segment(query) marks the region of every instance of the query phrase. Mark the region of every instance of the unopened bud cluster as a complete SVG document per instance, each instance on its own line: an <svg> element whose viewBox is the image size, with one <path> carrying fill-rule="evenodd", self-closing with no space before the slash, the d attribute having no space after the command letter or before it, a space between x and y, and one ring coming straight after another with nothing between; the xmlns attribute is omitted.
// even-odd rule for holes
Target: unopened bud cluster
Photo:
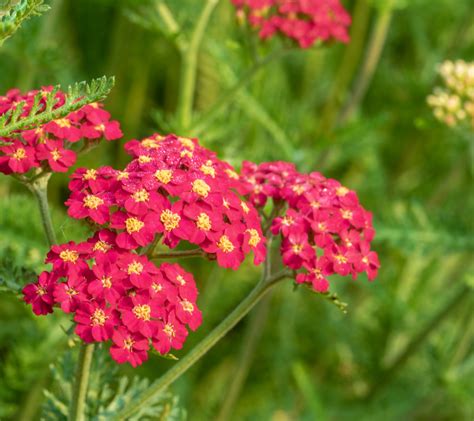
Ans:
<svg viewBox="0 0 474 421"><path fill-rule="evenodd" d="M474 62L466 62L462 60L453 61L444 61L439 67L438 71L443 80L444 87L436 87L432 95L428 96L427 101L429 105L433 108L433 112L436 118L450 127L462 125L469 125L474 129Z"/></svg>

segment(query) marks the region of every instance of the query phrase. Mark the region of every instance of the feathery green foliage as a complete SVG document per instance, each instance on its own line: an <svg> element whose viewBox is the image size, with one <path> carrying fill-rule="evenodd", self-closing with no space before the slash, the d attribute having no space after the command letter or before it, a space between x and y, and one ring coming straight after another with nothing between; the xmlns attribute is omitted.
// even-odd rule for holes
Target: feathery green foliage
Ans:
<svg viewBox="0 0 474 421"><path fill-rule="evenodd" d="M4 42L5 40L11 36L17 31L24 21L34 16L38 16L44 13L50 9L49 5L44 4L44 0L20 0L18 1L10 1L4 4L0 8L0 47Z"/></svg>
<svg viewBox="0 0 474 421"><path fill-rule="evenodd" d="M87 419L98 421L111 420L115 414L126 408L129 402L133 401L135 397L151 386L151 381L137 376L130 378L119 376L117 366L111 362L106 352L100 348L95 351L87 395ZM50 421L67 420L74 377L75 359L75 349L70 349L51 366L52 375L54 382L54 389L45 392L46 401L43 408L43 419ZM178 398L170 393L164 393L157 396L148 405L143 407L128 419L135 421L146 419L157 419L173 421L184 421L186 417L186 412L178 406Z"/></svg>
<svg viewBox="0 0 474 421"><path fill-rule="evenodd" d="M49 92L40 91L35 95L33 105L27 116L22 116L24 108L24 104L19 104L15 109L4 114L0 118L0 137L9 137L13 135L15 131L20 130L30 129L53 120L62 118L70 113L79 109L88 104L103 100L107 97L114 85L115 81L114 77L108 77L104 76L100 78L94 79L89 83L83 81L68 87L64 105L54 108L57 102L56 94L59 86ZM40 102L44 98L44 104Z"/></svg>

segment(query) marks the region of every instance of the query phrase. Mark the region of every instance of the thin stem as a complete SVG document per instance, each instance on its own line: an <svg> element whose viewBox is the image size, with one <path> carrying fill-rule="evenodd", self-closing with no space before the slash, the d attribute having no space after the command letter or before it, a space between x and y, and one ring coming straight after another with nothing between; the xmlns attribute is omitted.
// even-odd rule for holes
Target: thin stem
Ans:
<svg viewBox="0 0 474 421"><path fill-rule="evenodd" d="M48 243L50 247L55 244L57 244L57 241L52 222L50 210L48 202L47 194L47 190L48 184L51 174L50 173L36 179L36 180L31 183L26 183L26 185L33 193L38 202L41 218L42 224L46 235Z"/></svg>
<svg viewBox="0 0 474 421"><path fill-rule="evenodd" d="M153 253L151 256L152 259L176 258L191 257L201 257L205 255L205 253L200 249L193 249L191 250L180 251L168 252L163 252Z"/></svg>
<svg viewBox="0 0 474 421"><path fill-rule="evenodd" d="M80 349L72 397L69 418L72 421L83 421L86 419L85 415L87 391L91 365L94 348L94 344L82 344Z"/></svg>
<svg viewBox="0 0 474 421"><path fill-rule="evenodd" d="M161 392L183 374L199 360L204 355L238 323L255 305L273 285L291 274L289 270L284 270L274 275L260 281L250 293L220 324L182 359L178 362L169 370L155 383L150 386L147 390L143 392L122 411L115 415L113 419L118 420L126 419L135 413L157 394Z"/></svg>
<svg viewBox="0 0 474 421"><path fill-rule="evenodd" d="M178 117L182 129L186 129L190 127L191 123L196 81L198 58L199 51L206 27L213 11L220 0L207 0L195 27L188 48L184 49L183 64L183 70L181 76L181 85L178 108Z"/></svg>
<svg viewBox="0 0 474 421"><path fill-rule="evenodd" d="M352 19L353 23L351 30L351 41L345 50L344 55L340 64L327 101L323 110L320 127L320 132L326 134L332 130L340 107L344 100L350 83L354 74L362 53L370 15L370 8L367 0L358 0L355 5Z"/></svg>
<svg viewBox="0 0 474 421"><path fill-rule="evenodd" d="M366 52L365 58L355 84L351 97L342 111L337 121L337 125L343 125L352 115L363 99L371 82L379 61L387 35L393 11L394 0L389 0L379 11L369 42Z"/></svg>
<svg viewBox="0 0 474 421"><path fill-rule="evenodd" d="M238 82L224 93L208 111L206 111L205 115L199 119L193 127L193 134L198 135L205 131L209 126L229 104L233 102L237 93L248 85L259 71L268 64L277 59L294 50L288 48L275 51L255 63L243 76Z"/></svg>
<svg viewBox="0 0 474 421"><path fill-rule="evenodd" d="M162 19L165 25L171 34L177 34L180 32L180 28L173 15L173 14L166 4L164 0L159 0L155 6L158 13Z"/></svg>

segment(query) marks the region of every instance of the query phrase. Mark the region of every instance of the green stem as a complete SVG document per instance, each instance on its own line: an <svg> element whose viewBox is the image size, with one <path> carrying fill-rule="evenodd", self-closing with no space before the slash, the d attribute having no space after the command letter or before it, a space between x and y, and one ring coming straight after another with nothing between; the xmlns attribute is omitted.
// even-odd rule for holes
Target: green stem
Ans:
<svg viewBox="0 0 474 421"><path fill-rule="evenodd" d="M279 281L289 276L290 271L284 270L274 275L262 279L249 294L219 325L195 347L183 358L164 374L161 378L142 393L122 411L115 415L113 419L118 420L126 419L135 413L156 395L161 392L183 374L199 360L204 355L238 323L255 305L265 294L269 289Z"/></svg>
<svg viewBox="0 0 474 421"><path fill-rule="evenodd" d="M355 5L353 15L353 24L351 28L351 41L346 48L335 79L332 86L328 99L322 113L320 128L320 133L328 134L332 129L340 107L343 102L351 80L354 74L362 53L370 15L370 8L367 0L358 0Z"/></svg>
<svg viewBox="0 0 474 421"><path fill-rule="evenodd" d="M190 127L191 123L196 81L198 58L199 51L206 27L213 11L220 0L207 0L195 27L188 48L184 49L183 64L183 70L181 74L181 85L178 108L178 117L182 129L186 129Z"/></svg>
<svg viewBox="0 0 474 421"><path fill-rule="evenodd" d="M169 32L174 35L180 33L180 28L173 15L173 14L164 1L165 0L160 0L155 6L158 13L162 19Z"/></svg>
<svg viewBox="0 0 474 421"><path fill-rule="evenodd" d="M180 251L168 252L161 252L153 253L151 256L152 259L176 258L191 257L200 257L205 255L205 253L200 249L193 249L191 250Z"/></svg>
<svg viewBox="0 0 474 421"><path fill-rule="evenodd" d="M57 244L57 241L52 222L50 210L48 202L47 194L47 190L48 184L51 174L47 174L47 175L40 177L30 184L26 184L28 188L32 191L38 203L43 227L50 247L55 244Z"/></svg>
<svg viewBox="0 0 474 421"><path fill-rule="evenodd" d="M381 9L378 14L369 42L361 69L354 86L353 92L349 100L337 120L337 125L343 125L351 116L365 96L378 64L388 32L393 11L394 4L394 0L389 0Z"/></svg>
<svg viewBox="0 0 474 421"><path fill-rule="evenodd" d="M199 119L193 127L193 134L198 135L205 131L209 126L229 104L233 102L237 93L248 85L259 71L268 64L277 59L292 51L291 49L281 49L269 54L264 58L256 62L243 76L238 82L224 93L208 111L206 111L205 115Z"/></svg>
<svg viewBox="0 0 474 421"><path fill-rule="evenodd" d="M69 421L83 421L86 419L85 414L87 390L94 348L94 344L82 344L80 349L72 397L69 416Z"/></svg>

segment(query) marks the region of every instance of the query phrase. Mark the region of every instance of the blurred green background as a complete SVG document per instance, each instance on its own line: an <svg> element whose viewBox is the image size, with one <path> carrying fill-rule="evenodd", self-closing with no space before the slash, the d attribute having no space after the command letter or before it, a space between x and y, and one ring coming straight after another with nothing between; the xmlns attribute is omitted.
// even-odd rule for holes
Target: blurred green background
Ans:
<svg viewBox="0 0 474 421"><path fill-rule="evenodd" d="M344 2L354 17L351 44L290 51L263 68L246 88L233 95L229 104L204 131L180 127L175 117L182 62L176 46L192 29L204 2L197 0L167 0L181 28L179 34L168 34L158 13L160 1L118 0L51 0L51 11L26 23L0 50L0 93L16 86L23 90L59 83L66 85L104 75L116 75L116 86L104 104L121 123L127 140L156 132L198 136L203 144L238 167L242 160L290 160L302 171L318 170L357 191L364 206L373 211L377 234L374 245L383 263L377 281L334 279L331 287L349 307L346 315L321 297L283 283L173 387L190 420L472 420L474 416L473 224L474 202L470 154L472 132L449 129L434 119L425 99L439 82L435 66L446 59L474 60L474 8L470 0L415 0L411 1L357 0ZM67 319L59 315L37 318L13 293L0 292L0 419L39 419L43 388L54 387L50 368L68 345L62 329L70 327ZM258 59L282 48L280 39L261 44L254 32L239 25L229 0L221 0L208 25L198 59L195 114L197 122ZM46 248L38 213L26 189L3 176L0 180L0 278L8 285L25 284L39 271ZM260 271L248 262L237 272L225 271L208 262L184 262L197 278L205 323L176 355L183 355L229 312L256 282ZM50 192L60 241L84 238L84 228L65 217L63 203L67 196L67 175L54 175ZM106 144L80 159L79 166L124 165L123 141ZM119 368L126 375L140 374L153 380L174 363L155 356L139 369Z"/></svg>

